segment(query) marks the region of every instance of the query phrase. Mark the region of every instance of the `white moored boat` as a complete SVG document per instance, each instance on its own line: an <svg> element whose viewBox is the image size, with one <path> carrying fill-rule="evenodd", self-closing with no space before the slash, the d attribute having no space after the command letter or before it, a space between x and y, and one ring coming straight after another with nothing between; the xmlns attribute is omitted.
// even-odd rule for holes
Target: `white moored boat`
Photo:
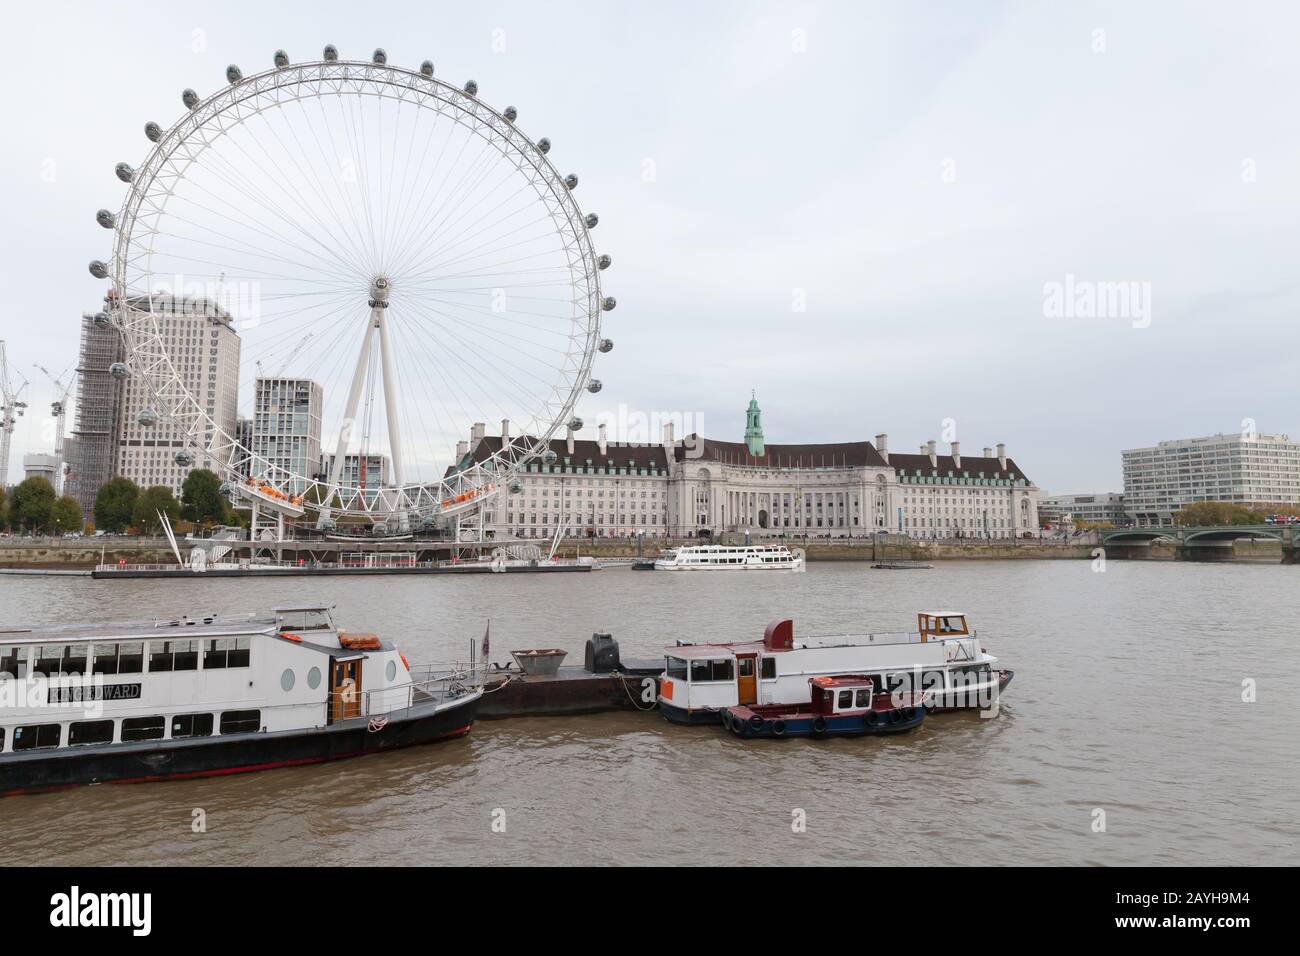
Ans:
<svg viewBox="0 0 1300 956"><path fill-rule="evenodd" d="M683 571L688 570L728 570L743 571L766 570L803 570L805 559L801 551L793 552L783 545L743 546L699 545L665 550L654 563L655 570Z"/></svg>
<svg viewBox="0 0 1300 956"><path fill-rule="evenodd" d="M762 641L718 644L679 643L666 649L666 667L660 679L659 706L668 720L681 723L716 723L722 710L742 705L782 705L810 703L814 679L842 675L864 675L873 679L879 692L923 693L929 709L991 708L1013 676L1011 671L996 669L997 659L984 650L977 634L970 631L964 614L953 612L920 612L916 632L814 637L795 641L792 620L782 620L768 625Z"/></svg>
<svg viewBox="0 0 1300 956"><path fill-rule="evenodd" d="M375 635L342 632L335 625L328 607L281 608L267 613L127 623L0 629L0 795L92 783L189 778L319 762L460 736L470 731L483 690L486 665L409 666L397 647Z"/></svg>

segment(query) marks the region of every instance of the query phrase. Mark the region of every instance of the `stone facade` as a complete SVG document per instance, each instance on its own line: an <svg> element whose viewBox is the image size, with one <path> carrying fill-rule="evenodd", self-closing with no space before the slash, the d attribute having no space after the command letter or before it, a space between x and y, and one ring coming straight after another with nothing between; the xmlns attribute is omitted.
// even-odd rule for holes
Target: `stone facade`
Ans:
<svg viewBox="0 0 1300 956"><path fill-rule="evenodd" d="M625 446L607 442L603 425L597 442L568 436L551 444L557 460L551 465L535 462L519 475L521 492L498 496L484 516L484 527L502 537L552 537L561 526L566 536L707 538L724 533L747 532L753 537L860 537L886 531L918 538L1008 538L1038 531L1037 489L1000 445L978 457L962 456L958 442L943 456L931 441L916 455L890 454L886 435L876 435L876 442L784 445L765 442L757 402L751 401L743 443L720 441L692 435L677 440L668 426L660 446ZM487 436L478 424L464 450L483 461L501 448L501 437Z"/></svg>

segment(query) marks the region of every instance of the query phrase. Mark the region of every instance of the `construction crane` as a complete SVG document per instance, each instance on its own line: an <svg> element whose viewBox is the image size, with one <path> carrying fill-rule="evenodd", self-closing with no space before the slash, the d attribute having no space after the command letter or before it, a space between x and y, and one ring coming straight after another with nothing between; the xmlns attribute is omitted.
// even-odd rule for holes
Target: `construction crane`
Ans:
<svg viewBox="0 0 1300 956"><path fill-rule="evenodd" d="M77 371L73 369L65 370L63 374L56 377L45 367L37 363L33 363L51 382L55 388L55 398L51 404L51 414L55 422L55 444L54 453L58 463L58 470L56 476L56 493L62 496L65 476L64 440L66 416L69 398L76 381Z"/></svg>
<svg viewBox="0 0 1300 956"><path fill-rule="evenodd" d="M7 487L8 467L12 435L17 418L23 415L27 404L19 399L29 383L16 369L12 372L16 379L21 380L20 386L11 378L4 341L0 341L0 489Z"/></svg>

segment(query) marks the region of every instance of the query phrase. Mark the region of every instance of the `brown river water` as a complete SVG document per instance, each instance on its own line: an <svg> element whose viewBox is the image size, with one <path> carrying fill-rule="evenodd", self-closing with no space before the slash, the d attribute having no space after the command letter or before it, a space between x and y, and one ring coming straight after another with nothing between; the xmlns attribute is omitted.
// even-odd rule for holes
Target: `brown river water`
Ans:
<svg viewBox="0 0 1300 956"><path fill-rule="evenodd" d="M991 652L1017 673L996 720L963 713L935 715L914 733L882 738L743 742L716 728L671 726L655 712L479 722L463 740L331 764L200 781L93 787L0 800L8 863L181 865L512 864L1283 864L1300 862L1300 651L1300 567L1110 561L1101 574L1087 561L951 562L928 571L873 571L865 564L812 563L807 573L638 573L622 567L588 574L126 581L0 575L0 624L106 620L256 609L288 603L333 602L340 625L392 637L413 663L462 657L492 619L493 659L505 661L511 648L560 646L579 664L586 638L596 630L613 632L625 657L650 658L675 640L757 639L772 618L794 617L796 634L912 630L919 609L965 610ZM206 833L191 830L195 809L206 816ZM1246 680L1254 681L1256 701L1242 702Z"/></svg>

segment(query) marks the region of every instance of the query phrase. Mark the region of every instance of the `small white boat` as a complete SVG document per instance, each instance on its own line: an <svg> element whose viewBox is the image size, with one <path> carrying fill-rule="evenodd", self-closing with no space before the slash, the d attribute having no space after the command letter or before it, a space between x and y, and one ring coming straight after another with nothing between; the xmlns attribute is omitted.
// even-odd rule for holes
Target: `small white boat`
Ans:
<svg viewBox="0 0 1300 956"><path fill-rule="evenodd" d="M665 550L654 563L655 570L683 571L716 570L748 571L765 570L785 570L804 571L805 557L801 551L792 551L784 545L739 546L699 545Z"/></svg>

